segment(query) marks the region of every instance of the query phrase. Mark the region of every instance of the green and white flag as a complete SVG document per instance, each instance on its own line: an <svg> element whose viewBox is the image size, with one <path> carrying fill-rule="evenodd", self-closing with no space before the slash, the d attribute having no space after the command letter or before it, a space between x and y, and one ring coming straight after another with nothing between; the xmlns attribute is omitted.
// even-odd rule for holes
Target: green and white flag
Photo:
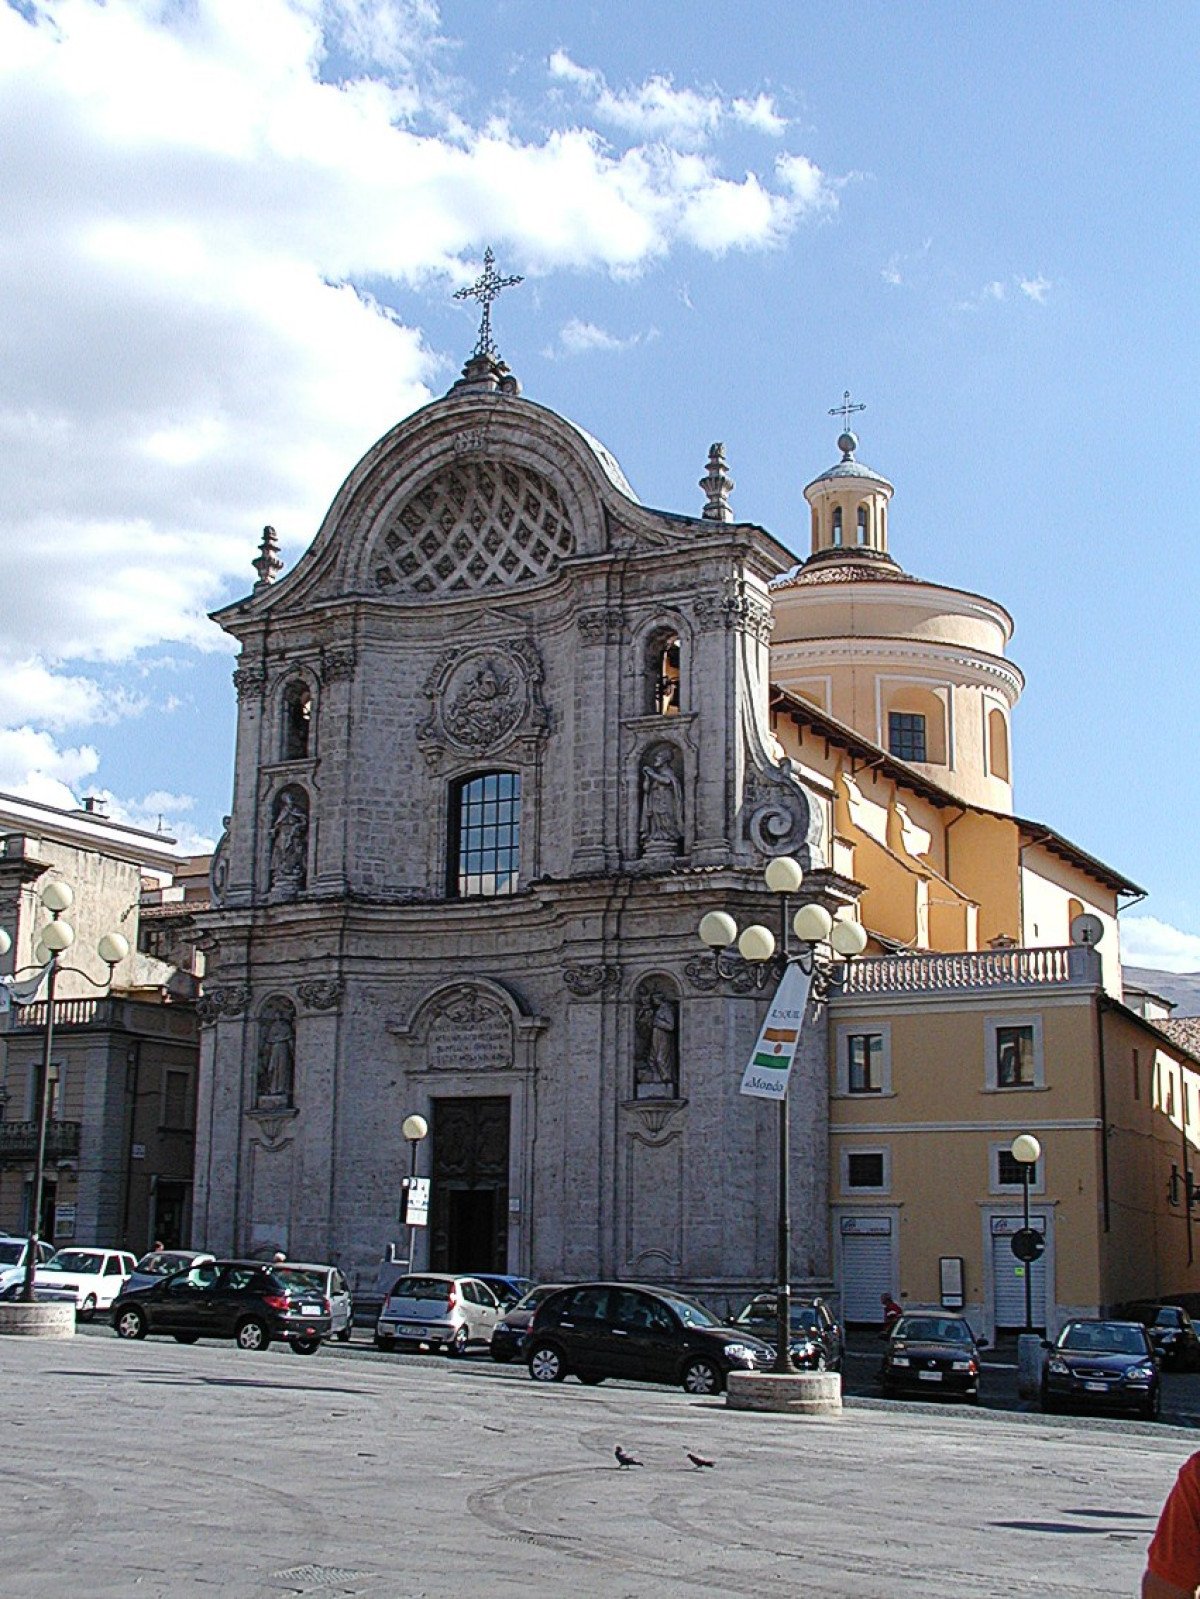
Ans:
<svg viewBox="0 0 1200 1599"><path fill-rule="evenodd" d="M743 1095L778 1100L786 1095L790 1071L798 1044L811 986L811 973L805 973L797 963L788 965L776 992L750 1061L744 1072L740 1091Z"/></svg>

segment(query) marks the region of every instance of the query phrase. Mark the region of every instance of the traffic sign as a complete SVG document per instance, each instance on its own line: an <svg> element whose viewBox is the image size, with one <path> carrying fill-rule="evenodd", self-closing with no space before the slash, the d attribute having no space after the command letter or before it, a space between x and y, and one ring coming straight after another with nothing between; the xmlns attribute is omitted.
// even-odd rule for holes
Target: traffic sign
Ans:
<svg viewBox="0 0 1200 1599"><path fill-rule="evenodd" d="M1011 1236L1010 1245L1012 1252L1017 1259L1026 1262L1033 1262L1040 1258L1045 1248L1045 1237L1037 1230L1027 1227L1022 1227Z"/></svg>

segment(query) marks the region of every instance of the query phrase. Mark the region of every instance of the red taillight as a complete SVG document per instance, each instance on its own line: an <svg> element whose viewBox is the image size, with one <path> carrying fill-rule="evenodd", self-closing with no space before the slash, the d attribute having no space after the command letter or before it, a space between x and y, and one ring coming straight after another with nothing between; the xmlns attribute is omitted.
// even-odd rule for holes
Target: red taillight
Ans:
<svg viewBox="0 0 1200 1599"><path fill-rule="evenodd" d="M269 1294L264 1296L263 1303L272 1310L283 1313L289 1309L289 1301L286 1295L278 1294Z"/></svg>
<svg viewBox="0 0 1200 1599"><path fill-rule="evenodd" d="M327 1316L332 1316L332 1305L330 1299L326 1298L323 1302L323 1313Z"/></svg>
<svg viewBox="0 0 1200 1599"><path fill-rule="evenodd" d="M457 1302L457 1295L455 1286L451 1285L448 1290L447 1305L446 1303L447 1312L453 1311Z"/></svg>

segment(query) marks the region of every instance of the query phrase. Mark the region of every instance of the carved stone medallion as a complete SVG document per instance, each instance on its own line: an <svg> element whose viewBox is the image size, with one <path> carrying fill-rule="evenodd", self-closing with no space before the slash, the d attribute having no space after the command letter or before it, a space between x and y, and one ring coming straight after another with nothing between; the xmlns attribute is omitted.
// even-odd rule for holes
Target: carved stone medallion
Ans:
<svg viewBox="0 0 1200 1599"><path fill-rule="evenodd" d="M496 751L520 733L542 737L548 729L549 717L539 689L544 675L541 659L532 643L522 641L446 651L438 658L423 687L431 703L431 714L418 728L418 738L428 758L445 746L474 756Z"/></svg>

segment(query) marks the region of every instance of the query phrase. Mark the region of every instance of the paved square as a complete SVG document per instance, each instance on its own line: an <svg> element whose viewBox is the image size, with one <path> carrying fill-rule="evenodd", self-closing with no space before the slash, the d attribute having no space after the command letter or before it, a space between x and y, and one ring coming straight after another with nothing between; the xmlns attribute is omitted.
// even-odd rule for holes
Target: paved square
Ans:
<svg viewBox="0 0 1200 1599"><path fill-rule="evenodd" d="M299 1595L409 1598L455 1594L632 1596L713 1593L826 1597L1136 1595L1147 1539L1176 1467L1200 1439L1185 1429L1111 1426L953 1408L854 1405L840 1420L791 1420L740 1413L660 1389L532 1385L522 1373L432 1358L420 1364L327 1352L305 1360L281 1349L253 1356L219 1345L129 1344L102 1335L60 1344L0 1341L6 1412L0 1469L5 1509L0 1591L9 1599ZM619 1471L612 1454L618 1442L644 1462L642 1469ZM716 1459L714 1471L693 1471L684 1455L689 1448Z"/></svg>

